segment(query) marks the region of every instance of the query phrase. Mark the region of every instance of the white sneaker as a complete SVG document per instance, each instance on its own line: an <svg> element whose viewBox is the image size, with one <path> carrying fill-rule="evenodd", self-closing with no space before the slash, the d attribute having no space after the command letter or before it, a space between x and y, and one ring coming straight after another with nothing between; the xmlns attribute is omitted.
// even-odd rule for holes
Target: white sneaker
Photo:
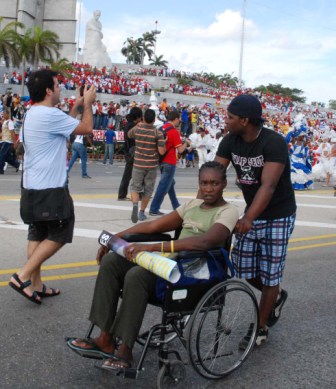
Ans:
<svg viewBox="0 0 336 389"><path fill-rule="evenodd" d="M8 164L6 161L3 169L5 171L6 171L8 166Z"/></svg>

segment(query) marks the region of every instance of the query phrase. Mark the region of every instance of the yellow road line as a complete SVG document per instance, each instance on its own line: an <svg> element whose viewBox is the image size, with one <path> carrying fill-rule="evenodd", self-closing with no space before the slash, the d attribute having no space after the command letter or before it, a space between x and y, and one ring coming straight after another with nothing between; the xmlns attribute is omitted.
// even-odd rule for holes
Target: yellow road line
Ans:
<svg viewBox="0 0 336 389"><path fill-rule="evenodd" d="M85 262L76 262L64 264L60 264L52 265L42 266L41 270L48 270L63 269L67 268L82 267L98 265L96 261L87 261ZM0 275L3 274L8 274L13 273L18 271L18 269L8 269L4 270L0 270Z"/></svg>
<svg viewBox="0 0 336 389"><path fill-rule="evenodd" d="M60 280L80 278L85 277L96 276L99 271L95 271L91 272L87 272L68 274L59 275L51 276L44 276L43 279L44 281L55 280ZM76 262L68 264L61 265L57 265L43 266L42 269L47 270L59 269L75 267L92 266L97 263L94 261L90 261L88 262L80 262L76 263ZM326 243L322 243L302 246L294 247L289 248L288 251L293 251L304 250L314 248L331 246L336 245L336 242L330 242ZM1 270L0 273L1 275L11 274L19 269L7 269L5 270ZM0 287L8 285L8 281L0 281Z"/></svg>
<svg viewBox="0 0 336 389"><path fill-rule="evenodd" d="M98 272L96 271L94 272L89 272L77 273L61 275L49 276L43 277L43 281L59 280L72 279L96 276ZM0 282L0 287L9 285L8 284L8 281L3 281L5 282Z"/></svg>
<svg viewBox="0 0 336 389"><path fill-rule="evenodd" d="M311 236L310 237L298 238L290 239L289 242L292 243L304 241L320 239L325 239L332 238L336 237L336 234L326 234L328 235Z"/></svg>
<svg viewBox="0 0 336 389"><path fill-rule="evenodd" d="M64 269L70 268L85 267L96 266L98 262L94 261L85 261L83 262L75 262L62 264L48 265L42 266L42 270L46 271ZM325 247L329 246L336 245L336 242L329 242L327 243L320 243L309 245L293 247L289 247L287 251L294 251L310 249L310 248ZM304 241L316 239L326 239L336 237L336 234L331 234L327 235L323 235L311 237L303 238L299 238L290 240L291 243ZM0 270L0 275L6 275L14 273L18 271L18 268L14 268L10 269L6 269Z"/></svg>
<svg viewBox="0 0 336 389"><path fill-rule="evenodd" d="M314 248L323 247L329 246L336 245L336 242L331 242L329 243L325 243L315 244L303 246L294 247L288 248L288 251L307 250L306 249Z"/></svg>

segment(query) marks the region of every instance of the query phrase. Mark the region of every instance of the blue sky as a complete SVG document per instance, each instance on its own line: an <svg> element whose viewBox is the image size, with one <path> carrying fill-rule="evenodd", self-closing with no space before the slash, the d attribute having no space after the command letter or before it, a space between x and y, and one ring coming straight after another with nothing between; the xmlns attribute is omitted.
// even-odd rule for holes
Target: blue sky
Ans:
<svg viewBox="0 0 336 389"><path fill-rule="evenodd" d="M155 20L161 33L157 38L156 55L162 55L172 69L220 74L231 73L238 77L240 52L243 0L179 0L170 0L166 2L149 0L145 2L131 0L127 2L106 0L78 0L82 5L80 35L79 41L82 48L85 36L85 24L92 16L94 9L100 9L102 14L100 20L103 26L104 42L113 63L125 63L125 58L119 53L127 37L139 38L146 31L155 30ZM246 0L245 33L242 78L247 86L254 87L262 84L279 83L286 87L302 89L309 103L313 100L327 102L331 99L336 99L336 1L332 0Z"/></svg>

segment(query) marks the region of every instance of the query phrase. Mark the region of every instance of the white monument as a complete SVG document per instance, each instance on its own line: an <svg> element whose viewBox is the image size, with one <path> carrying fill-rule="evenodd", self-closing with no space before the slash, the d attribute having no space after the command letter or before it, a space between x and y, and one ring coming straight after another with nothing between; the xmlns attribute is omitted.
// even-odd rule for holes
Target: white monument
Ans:
<svg viewBox="0 0 336 389"><path fill-rule="evenodd" d="M93 14L93 18L88 21L86 27L85 42L83 50L83 62L89 64L94 67L100 68L104 67L111 68L112 64L111 60L108 54L105 46L102 42L103 35L101 31L103 26L99 20L101 13L98 9Z"/></svg>
<svg viewBox="0 0 336 389"><path fill-rule="evenodd" d="M156 128L160 128L164 123L160 120L158 118L159 113L159 109L157 105L157 98L154 91L152 89L150 98L149 100L150 104L151 104L149 108L155 111L156 117L154 124L154 125Z"/></svg>

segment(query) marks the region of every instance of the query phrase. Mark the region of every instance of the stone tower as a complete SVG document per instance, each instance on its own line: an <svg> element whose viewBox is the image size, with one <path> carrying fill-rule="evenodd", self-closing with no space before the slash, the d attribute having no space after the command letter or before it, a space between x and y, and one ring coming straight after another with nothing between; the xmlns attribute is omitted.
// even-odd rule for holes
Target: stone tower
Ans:
<svg viewBox="0 0 336 389"><path fill-rule="evenodd" d="M37 25L44 29L50 30L58 34L60 43L63 45L60 51L60 58L65 57L70 61L74 61L76 56L76 0L1 0L1 14L4 18L3 23L7 24L8 22L17 21L24 23L28 29Z"/></svg>

